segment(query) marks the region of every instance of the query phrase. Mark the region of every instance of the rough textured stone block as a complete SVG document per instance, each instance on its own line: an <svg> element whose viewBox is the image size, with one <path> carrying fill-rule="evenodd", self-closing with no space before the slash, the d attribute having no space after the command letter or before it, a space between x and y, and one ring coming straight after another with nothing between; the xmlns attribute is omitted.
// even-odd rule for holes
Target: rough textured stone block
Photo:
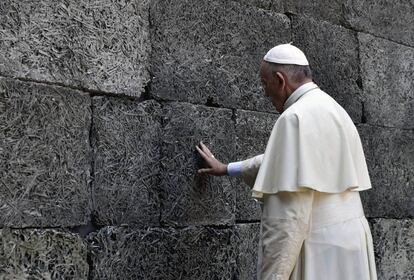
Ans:
<svg viewBox="0 0 414 280"><path fill-rule="evenodd" d="M293 40L296 45L304 51L310 63L314 75L314 79L319 86L336 100L340 104L341 104L351 117L355 123L361 122L362 110L362 106L361 97L362 91L358 85L361 79L358 68L359 67L358 50L358 41L355 33L340 26L334 25L327 22L318 21L308 18L295 17L293 21Z"/></svg>
<svg viewBox="0 0 414 280"><path fill-rule="evenodd" d="M169 224L189 225L194 224L229 224L234 222L235 190L230 187L228 178L223 177L205 176L197 176L197 169L202 168L202 161L195 147L201 140L207 145L219 160L226 162L235 154L234 144L235 140L234 124L232 120L232 114L231 110L192 105L187 103L172 103L164 106L162 157L161 161L162 167L161 173L162 177L161 191L162 221Z"/></svg>
<svg viewBox="0 0 414 280"><path fill-rule="evenodd" d="M279 13L283 13L284 12L283 5L283 0L235 0L233 1L243 4L241 5L254 6L258 8L268 10L275 11Z"/></svg>
<svg viewBox="0 0 414 280"><path fill-rule="evenodd" d="M85 95L78 91L70 90L59 87L46 86L0 78L0 226L21 227L71 226L83 224L89 219L91 204L88 182L90 170L90 153L89 134L91 114L90 105L90 97Z"/></svg>
<svg viewBox="0 0 414 280"><path fill-rule="evenodd" d="M369 123L394 127L409 128L414 129L414 96L413 92L414 86L414 48L407 47L396 43L374 37L370 35L360 33L358 37L360 44L361 67L363 79L363 84L365 104L365 113L366 121Z"/></svg>
<svg viewBox="0 0 414 280"><path fill-rule="evenodd" d="M235 230L235 234L237 245L237 266L236 275L235 279L245 280L254 279L258 278L257 277L258 247L260 238L260 224L256 223L252 224L240 224L236 225Z"/></svg>
<svg viewBox="0 0 414 280"><path fill-rule="evenodd" d="M271 131L277 119L278 115L274 114L237 110L236 117L236 138L237 160L242 160L264 153ZM237 178L236 204L236 220L260 220L261 216L261 211L259 203L251 197L251 187L246 184L239 178Z"/></svg>
<svg viewBox="0 0 414 280"><path fill-rule="evenodd" d="M251 6L245 6L233 1L220 0L206 1L193 1L187 0L178 2L170 0L164 1L156 0L151 8L153 53L152 60L152 72L154 76L152 86L153 94L159 98L168 100L183 101L200 104L217 104L227 107L274 111L270 103L263 96L258 76L260 63L267 50L279 43L285 43L291 41L290 30L290 20L284 15L276 14Z"/></svg>
<svg viewBox="0 0 414 280"><path fill-rule="evenodd" d="M376 258L377 271L379 280L397 279L402 280L407 280L414 279L414 220L402 219L404 220L384 219L373 219L371 222L372 233L374 242L374 247Z"/></svg>
<svg viewBox="0 0 414 280"><path fill-rule="evenodd" d="M284 0L284 8L285 12L297 15L304 15L308 17L318 18L319 19L329 21L336 24L340 24L344 22L343 17L343 12L344 2L348 1L340 0L326 0L312 1L290 0Z"/></svg>
<svg viewBox="0 0 414 280"><path fill-rule="evenodd" d="M0 12L2 16L0 22L0 73L4 75L61 83L67 85L101 91L139 96L143 90L149 78L148 70L150 46L149 36L148 7L148 1L144 0L122 1L104 0L78 1L49 0L41 1L28 1L11 0L0 3Z"/></svg>
<svg viewBox="0 0 414 280"><path fill-rule="evenodd" d="M378 127L374 127L367 125L360 125L359 129L366 157L372 183L373 189L361 193L366 214L370 217L405 218L414 218L414 131L398 129Z"/></svg>
<svg viewBox="0 0 414 280"><path fill-rule="evenodd" d="M0 230L0 279L80 279L88 279L89 266L87 262L87 247L79 236L73 234L51 230L12 230L4 228Z"/></svg>
<svg viewBox="0 0 414 280"><path fill-rule="evenodd" d="M180 229L166 228L150 228L144 231L134 231L127 229L109 227L103 229L97 234L91 236L90 241L92 252L91 256L92 264L91 279L161 279L165 280L186 279L232 279L235 269L235 246L233 230L196 227Z"/></svg>
<svg viewBox="0 0 414 280"><path fill-rule="evenodd" d="M347 1L350 2L345 10L345 21L353 28L359 30L398 42L410 45L414 47L414 9L412 0L389 1L349 0Z"/></svg>
<svg viewBox="0 0 414 280"><path fill-rule="evenodd" d="M159 224L159 205L158 194L160 158L159 154L160 122L160 105L153 101L146 101L141 103L114 98L94 97L93 102L93 123L95 162L95 178L93 182L94 200L94 215L98 224L105 225L113 225L128 224L136 226L150 226Z"/></svg>

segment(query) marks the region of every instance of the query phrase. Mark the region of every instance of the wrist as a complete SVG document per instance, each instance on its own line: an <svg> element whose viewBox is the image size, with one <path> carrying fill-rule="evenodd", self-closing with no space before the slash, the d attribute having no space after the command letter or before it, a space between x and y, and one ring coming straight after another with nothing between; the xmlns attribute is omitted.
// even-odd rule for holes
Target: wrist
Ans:
<svg viewBox="0 0 414 280"><path fill-rule="evenodd" d="M225 176L229 175L228 170L228 165L227 164L223 164L224 168L223 172L223 176Z"/></svg>

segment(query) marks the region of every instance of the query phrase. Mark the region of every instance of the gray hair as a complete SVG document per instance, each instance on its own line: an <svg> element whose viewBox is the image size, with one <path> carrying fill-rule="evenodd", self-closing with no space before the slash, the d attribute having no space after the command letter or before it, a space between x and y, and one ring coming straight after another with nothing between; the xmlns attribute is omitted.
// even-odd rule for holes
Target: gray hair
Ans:
<svg viewBox="0 0 414 280"><path fill-rule="evenodd" d="M297 82L301 82L307 78L312 79L312 72L309 66L296 65L288 64L280 64L268 62L266 61L268 68L269 71L273 74L277 72L282 72L286 74L291 80Z"/></svg>

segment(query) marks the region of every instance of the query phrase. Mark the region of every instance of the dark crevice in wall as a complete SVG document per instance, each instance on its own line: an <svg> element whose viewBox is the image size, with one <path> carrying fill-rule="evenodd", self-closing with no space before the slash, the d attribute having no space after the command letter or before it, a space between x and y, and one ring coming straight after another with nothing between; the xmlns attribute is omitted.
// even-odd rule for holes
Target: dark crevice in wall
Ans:
<svg viewBox="0 0 414 280"><path fill-rule="evenodd" d="M293 42L293 36L294 38L293 29L293 22L295 19L295 18L297 15L291 12L285 12L284 15L285 15L289 18L290 24L290 42Z"/></svg>
<svg viewBox="0 0 414 280"><path fill-rule="evenodd" d="M365 104L363 100L364 96L363 80L362 80L361 55L360 44L358 39L358 35L357 33L353 33L353 35L357 43L356 45L357 51L357 63L358 61L357 68L357 77L358 77L355 82L357 86L361 91L361 95L360 99L361 103L361 117L360 122L362 123L366 123L365 106Z"/></svg>
<svg viewBox="0 0 414 280"><path fill-rule="evenodd" d="M220 105L215 101L213 97L209 96L211 97L208 97L206 102L205 105L205 106L210 107L215 107L220 108Z"/></svg>
<svg viewBox="0 0 414 280"><path fill-rule="evenodd" d="M285 14L283 15L286 15L291 21L292 22L296 16L298 16L297 14L287 11L283 13Z"/></svg>
<svg viewBox="0 0 414 280"><path fill-rule="evenodd" d="M260 220L236 220L236 225L245 224L257 224L261 222Z"/></svg>
<svg viewBox="0 0 414 280"><path fill-rule="evenodd" d="M99 225L96 222L94 210L96 205L94 193L95 168L95 163L96 157L95 159L96 151L95 149L96 145L96 138L94 125L94 114L95 108L92 99L90 108L91 112L91 120L89 132L89 141L91 152L90 165L91 163L90 170L90 175L89 186L91 205L91 211L90 218L87 224L76 227L71 230L79 234L83 237L86 237L89 233L97 231L103 227Z"/></svg>
<svg viewBox="0 0 414 280"><path fill-rule="evenodd" d="M151 88L152 82L151 80L145 85L144 90L141 94L141 95L138 99L139 103L140 102L148 100L154 99L151 94Z"/></svg>
<svg viewBox="0 0 414 280"><path fill-rule="evenodd" d="M89 270L88 268L88 274L87 279L92 280L93 278L92 272L94 267L92 257L92 252L93 251L89 250L87 252L87 259L86 259L88 266Z"/></svg>
<svg viewBox="0 0 414 280"><path fill-rule="evenodd" d="M95 143L94 122L94 109L93 98L91 98L91 107L90 105L91 118L89 132L89 143L91 151L90 164L90 173L89 186L91 205L92 210L91 208L90 220L92 221L94 218L95 201L94 200L94 188L93 190L95 175Z"/></svg>
<svg viewBox="0 0 414 280"><path fill-rule="evenodd" d="M359 89L363 90L363 85L361 75L359 75L359 76L355 82L357 85ZM359 51L358 54L359 56Z"/></svg>
<svg viewBox="0 0 414 280"><path fill-rule="evenodd" d="M236 224L225 225L221 225L219 224L215 225L211 224L213 225L204 225L202 226L206 228L219 229L234 229L235 225Z"/></svg>
<svg viewBox="0 0 414 280"><path fill-rule="evenodd" d="M232 110L232 114L231 119L233 121L234 127L237 123L237 110L235 109L230 109Z"/></svg>
<svg viewBox="0 0 414 280"><path fill-rule="evenodd" d="M89 133L89 143L91 151L90 165L90 176L89 185L91 205L91 210L90 219L87 224L72 228L71 231L78 234L84 239L89 235L100 230L102 226L97 225L95 217L95 205L94 192L95 168L95 158L96 150L95 152L96 141L95 143L96 137L94 127L94 113L95 109L93 101L93 97L91 95L91 105L90 109L91 115L91 119ZM90 250L88 250L86 260L89 268L88 271L88 275L87 279L92 279L93 263Z"/></svg>
<svg viewBox="0 0 414 280"><path fill-rule="evenodd" d="M362 107L361 111L362 109L361 118L361 123L365 124L367 121L365 113L365 104L366 103L362 102Z"/></svg>
<svg viewBox="0 0 414 280"><path fill-rule="evenodd" d="M28 82L41 85L50 86L60 87L81 91L87 93L91 96L105 96L119 98L127 99L132 100L136 100L140 98L141 97L136 97L127 95L123 93L116 93L90 89L88 88L77 86L68 85L63 83L57 82L52 82L45 80L37 80L29 78L16 77L7 75L3 73L0 73L0 77L12 79L24 82Z"/></svg>
<svg viewBox="0 0 414 280"><path fill-rule="evenodd" d="M165 124L166 125L163 112L164 108L164 104L160 101L159 103L161 107L160 126L160 131L161 135L159 137L159 143L158 147L159 151L159 158L160 158L158 167L160 172L158 173L160 174L158 179L159 183L157 187L158 198L159 208L158 218L158 222L161 227L163 226L162 221L162 210L164 206L163 203L161 193L163 187L162 185L163 179L162 181L163 171L163 167L162 163L164 158L164 155L162 147L163 141L163 132L165 128Z"/></svg>
<svg viewBox="0 0 414 280"><path fill-rule="evenodd" d="M361 30L353 28L347 28L349 29L356 32L361 33L367 34L372 36L376 38L382 39L388 41L404 46L411 48L414 48L414 45L410 45L406 43L401 42L388 38L381 36L377 34L374 34L364 30Z"/></svg>
<svg viewBox="0 0 414 280"><path fill-rule="evenodd" d="M198 106L202 106L206 107L223 109L234 110L241 110L249 112L261 113L268 114L277 115L281 115L275 111L276 112L266 111L254 111L256 110L242 108L228 107L222 105L218 105L216 106L213 101L213 105L208 105L206 104L207 102L203 104L201 103L196 103L188 101L174 100L164 99L156 97L154 97L150 99L152 99L156 101L161 104L177 103L193 105Z"/></svg>
<svg viewBox="0 0 414 280"><path fill-rule="evenodd" d="M187 225L169 224L165 223L158 227L153 228L155 229L159 228L160 229L168 229L181 230L189 228L204 228L223 229L230 229L234 228L235 224L226 224L228 225L222 224L197 224Z"/></svg>
<svg viewBox="0 0 414 280"><path fill-rule="evenodd" d="M68 228L72 233L76 233L77 234L83 238L85 238L90 234L96 232L98 232L104 226L97 225L92 218L86 225L82 225L74 227Z"/></svg>
<svg viewBox="0 0 414 280"><path fill-rule="evenodd" d="M414 132L414 128L410 128L396 127L383 125L377 124L367 123L367 122L362 125L378 128L389 129L395 129L407 131L411 131Z"/></svg>
<svg viewBox="0 0 414 280"><path fill-rule="evenodd" d="M14 226L7 227L9 226L5 226L1 228L5 228L13 230L65 230L65 228L61 226L49 226L45 227L41 226L28 226L12 227Z"/></svg>

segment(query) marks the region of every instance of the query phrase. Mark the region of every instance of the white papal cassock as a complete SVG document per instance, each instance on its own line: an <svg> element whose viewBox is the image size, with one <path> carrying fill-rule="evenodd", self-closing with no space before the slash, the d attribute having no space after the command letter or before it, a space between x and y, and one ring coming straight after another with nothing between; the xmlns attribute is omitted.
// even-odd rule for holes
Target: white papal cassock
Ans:
<svg viewBox="0 0 414 280"><path fill-rule="evenodd" d="M307 83L296 90L285 103L285 110L278 119L273 129L264 154L239 162L241 175L245 181L253 187L253 196L262 202L261 240L259 248L258 279L271 280L301 279L306 280L356 280L377 279L371 233L362 208L359 192L371 188L370 181L360 139L355 125L342 107L313 83Z"/></svg>

